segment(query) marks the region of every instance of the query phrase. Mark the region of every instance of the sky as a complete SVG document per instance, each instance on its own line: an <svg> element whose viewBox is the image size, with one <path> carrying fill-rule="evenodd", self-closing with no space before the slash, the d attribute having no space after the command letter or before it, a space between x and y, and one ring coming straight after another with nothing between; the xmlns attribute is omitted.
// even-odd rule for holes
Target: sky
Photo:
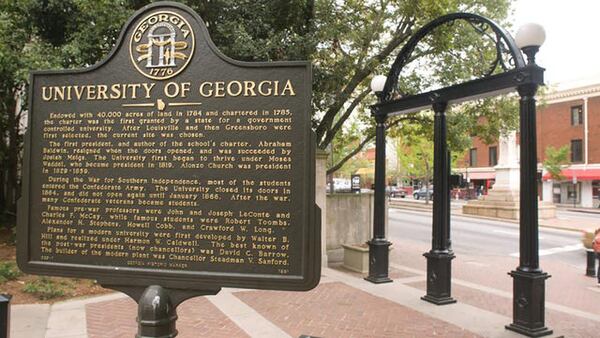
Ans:
<svg viewBox="0 0 600 338"><path fill-rule="evenodd" d="M537 63L546 69L545 78L545 83L565 88L585 84L600 83L600 1L596 0L515 0L514 11L514 25L512 31L513 36L521 25L530 22L538 23L545 27L546 35L546 40L536 58Z"/></svg>

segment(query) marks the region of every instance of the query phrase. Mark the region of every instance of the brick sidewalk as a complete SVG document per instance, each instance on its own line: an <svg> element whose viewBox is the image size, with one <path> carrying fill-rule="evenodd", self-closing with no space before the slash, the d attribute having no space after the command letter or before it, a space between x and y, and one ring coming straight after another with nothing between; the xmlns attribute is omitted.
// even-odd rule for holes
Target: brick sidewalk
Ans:
<svg viewBox="0 0 600 338"><path fill-rule="evenodd" d="M177 309L179 317L176 325L179 332L179 337L208 337L213 338L229 337L233 338L249 336L230 320L204 297L197 297L181 304ZM87 331L89 338L132 338L138 330L136 321L137 307L136 303L130 298L125 298L118 300L100 302L86 305Z"/></svg>
<svg viewBox="0 0 600 338"><path fill-rule="evenodd" d="M408 242L394 252L394 264L390 274L395 282L376 285L363 280L361 275L341 269L325 268L320 285L309 292L295 292L225 289L215 296L199 297L184 302L178 309L177 327L182 338L212 337L295 337L302 335L322 337L522 337L503 328L512 320L510 278L491 274L484 279L485 269L476 269L470 272L470 280L465 264L457 262L453 282L453 295L459 303L443 306L436 306L421 300L425 286L425 271L415 259L398 257L415 250ZM116 294L82 300L75 300L56 304L51 307L48 322L37 324L45 328L53 328L51 337L87 338L118 338L133 337L136 331L137 305L124 295ZM555 331L555 337L562 333L570 337L593 337L600 327L597 303L575 298L595 296L600 299L600 292L583 287L588 282L583 276L581 281L574 281L580 292L570 291L569 300L564 302L549 288L550 299L547 303L547 325ZM75 322L83 323L81 332L70 330ZM50 337L47 330L45 335L27 335L27 338ZM491 263L502 269L501 260ZM463 257L468 263L471 257ZM21 310L20 317L27 314ZM12 335L17 338L26 336Z"/></svg>
<svg viewBox="0 0 600 338"><path fill-rule="evenodd" d="M480 337L478 335L452 324L428 316L422 313L388 300L370 294L339 282L321 283L317 288L307 292L249 291L232 292L232 294L257 311L257 313L280 328L291 337L306 335L320 337L426 337L430 336L447 337ZM178 309L179 317L177 327L182 338L210 337L248 337L249 335L215 307L205 296L185 301ZM86 305L87 331L90 338L118 338L133 337L136 331L136 304L128 298Z"/></svg>

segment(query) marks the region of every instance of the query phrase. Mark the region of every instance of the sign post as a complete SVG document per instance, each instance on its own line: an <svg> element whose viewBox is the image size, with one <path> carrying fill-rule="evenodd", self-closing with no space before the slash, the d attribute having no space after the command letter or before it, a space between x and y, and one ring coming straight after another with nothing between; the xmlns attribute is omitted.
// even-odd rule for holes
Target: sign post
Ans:
<svg viewBox="0 0 600 338"><path fill-rule="evenodd" d="M187 6L171 2L157 2L141 9L126 23L113 51L104 61L88 69L32 72L29 97L29 123L24 156L23 189L18 218L18 265L25 273L96 279L104 286L125 292L139 303L139 337L175 337L175 307L192 296L216 294L222 287L234 287L302 291L316 287L320 278L320 211L315 202L315 143L310 123L311 67L308 62L249 63L232 60L217 51L201 18Z"/></svg>
<svg viewBox="0 0 600 338"><path fill-rule="evenodd" d="M577 185L578 181L577 180L577 176L575 175L574 174L572 178L573 188L573 207L576 208L577 198Z"/></svg>

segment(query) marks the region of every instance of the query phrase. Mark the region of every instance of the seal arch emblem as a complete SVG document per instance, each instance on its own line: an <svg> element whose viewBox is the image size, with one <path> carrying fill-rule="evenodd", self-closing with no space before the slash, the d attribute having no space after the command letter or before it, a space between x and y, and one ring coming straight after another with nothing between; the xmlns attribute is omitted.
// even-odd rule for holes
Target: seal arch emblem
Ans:
<svg viewBox="0 0 600 338"><path fill-rule="evenodd" d="M164 80L175 76L184 70L192 58L195 45L194 33L187 20L177 13L169 11L160 11L149 14L138 23L131 36L129 49L131 60L137 70L146 77L157 80Z"/></svg>

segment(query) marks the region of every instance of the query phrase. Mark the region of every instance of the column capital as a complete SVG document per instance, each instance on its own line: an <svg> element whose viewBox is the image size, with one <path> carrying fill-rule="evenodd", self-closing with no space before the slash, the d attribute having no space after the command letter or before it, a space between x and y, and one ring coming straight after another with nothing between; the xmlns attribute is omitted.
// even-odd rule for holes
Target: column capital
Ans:
<svg viewBox="0 0 600 338"><path fill-rule="evenodd" d="M517 87L518 92L521 97L531 97L535 96L536 93L539 86L538 84L534 83L526 83L528 84L524 84Z"/></svg>
<svg viewBox="0 0 600 338"><path fill-rule="evenodd" d="M380 113L374 110L373 115L377 124L383 124L387 121L388 117L388 115L383 113Z"/></svg>
<svg viewBox="0 0 600 338"><path fill-rule="evenodd" d="M445 114L448 104L449 103L441 101L437 101L432 104L433 109L436 114Z"/></svg>

